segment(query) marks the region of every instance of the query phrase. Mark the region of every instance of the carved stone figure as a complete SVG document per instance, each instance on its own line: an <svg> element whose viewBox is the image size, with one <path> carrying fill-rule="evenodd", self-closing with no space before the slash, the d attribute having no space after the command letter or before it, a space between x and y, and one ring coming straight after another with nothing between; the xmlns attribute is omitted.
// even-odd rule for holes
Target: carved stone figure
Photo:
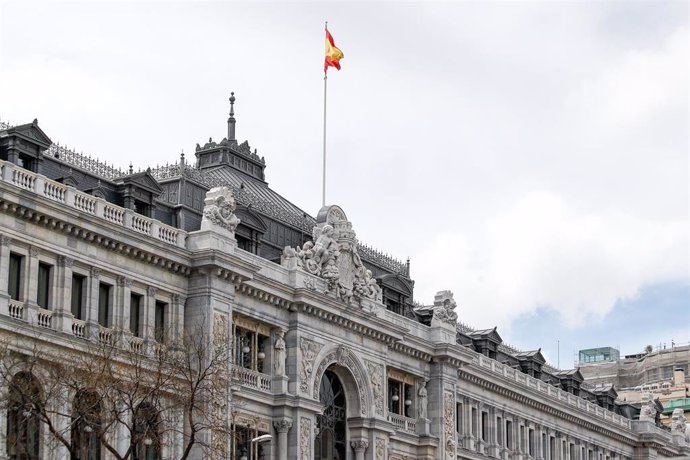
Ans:
<svg viewBox="0 0 690 460"><path fill-rule="evenodd" d="M321 277L328 281L328 293L348 304L355 300L366 298L378 302L382 302L382 292L371 272L364 266L358 253L355 234L341 209L336 206L322 208L313 231L313 242L307 242L301 247L294 248L288 247L284 248L281 263L287 267L298 267L310 273Z"/></svg>
<svg viewBox="0 0 690 460"><path fill-rule="evenodd" d="M418 418L423 419L428 419L427 411L428 403L427 388L426 387L427 383L426 379L419 384L418 397Z"/></svg>
<svg viewBox="0 0 690 460"><path fill-rule="evenodd" d="M281 376L285 375L286 344L284 338L285 331L279 330L276 333L276 338L274 348L274 376Z"/></svg>
<svg viewBox="0 0 690 460"><path fill-rule="evenodd" d="M439 291L435 296L433 312L433 319L442 322L448 323L454 325L456 324L458 316L454 309L458 306L455 302L451 291L445 290L447 291Z"/></svg>
<svg viewBox="0 0 690 460"><path fill-rule="evenodd" d="M686 419L682 408L678 408L673 410L672 416L671 427L671 431L673 434L677 434L681 435L685 438L686 430Z"/></svg>
<svg viewBox="0 0 690 460"><path fill-rule="evenodd" d="M640 421L645 421L654 422L656 418L657 414L657 410L652 393L645 393L642 397L642 401L641 410L639 418Z"/></svg>
<svg viewBox="0 0 690 460"><path fill-rule="evenodd" d="M210 190L206 195L201 228L205 230L215 226L220 227L228 232L234 237L234 232L241 220L233 213L236 208L235 200L230 190L226 187L218 187Z"/></svg>

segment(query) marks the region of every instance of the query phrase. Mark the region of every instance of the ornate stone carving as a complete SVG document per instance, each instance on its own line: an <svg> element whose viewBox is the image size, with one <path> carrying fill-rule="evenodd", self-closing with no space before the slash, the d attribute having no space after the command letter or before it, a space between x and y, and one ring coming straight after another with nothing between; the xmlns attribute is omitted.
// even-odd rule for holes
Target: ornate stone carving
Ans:
<svg viewBox="0 0 690 460"><path fill-rule="evenodd" d="M314 400L319 400L320 379L328 366L334 363L336 363L350 370L355 380L359 394L361 412L362 416L367 414L367 409L370 405L368 395L366 388L365 372L359 365L357 360L348 347L341 345L334 350L330 351L321 361L317 370L314 374L313 393Z"/></svg>
<svg viewBox="0 0 690 460"><path fill-rule="evenodd" d="M179 304L181 300L181 296L179 294L175 293L171 295L171 299L172 303L177 304Z"/></svg>
<svg viewBox="0 0 690 460"><path fill-rule="evenodd" d="M236 206L234 197L230 189L226 187L216 187L207 192L205 200L201 228L203 230L207 230L215 227L219 227L230 233L234 239L234 233L240 221L234 213Z"/></svg>
<svg viewBox="0 0 690 460"><path fill-rule="evenodd" d="M444 291L439 291L436 295L434 300L433 315L432 321L435 320L451 324L455 326L457 321L458 316L454 309L458 306L454 300L452 292L448 290Z"/></svg>
<svg viewBox="0 0 690 460"><path fill-rule="evenodd" d="M101 273L101 269L96 267L91 267L90 270L90 276L95 279L99 279Z"/></svg>
<svg viewBox="0 0 690 460"><path fill-rule="evenodd" d="M654 422L656 418L657 414L657 410L652 393L645 393L642 397L642 401L641 410L639 418L640 421L645 421Z"/></svg>
<svg viewBox="0 0 690 460"><path fill-rule="evenodd" d="M311 420L306 417L301 417L300 422L300 460L311 460Z"/></svg>
<svg viewBox="0 0 690 460"><path fill-rule="evenodd" d="M59 255L57 258L57 262L58 266L68 268L72 268L74 264L74 259L63 255Z"/></svg>
<svg viewBox="0 0 690 460"><path fill-rule="evenodd" d="M383 438L377 437L375 442L375 459L378 460L384 460L385 458L385 450L386 440Z"/></svg>
<svg viewBox="0 0 690 460"><path fill-rule="evenodd" d="M424 420L428 419L428 415L427 411L428 407L428 400L426 384L427 386L427 380L423 380L419 382L419 387L417 395L418 397L417 403L418 407L418 418Z"/></svg>
<svg viewBox="0 0 690 460"><path fill-rule="evenodd" d="M369 442L365 439L360 439L356 440L352 440L350 444L352 448L355 452L365 452L366 450L369 446Z"/></svg>
<svg viewBox="0 0 690 460"><path fill-rule="evenodd" d="M454 396L452 392L448 391L444 393L444 404L443 408L444 420L444 434L445 452L446 458L455 460L456 454L455 450L456 444L454 428L455 426L455 411Z"/></svg>
<svg viewBox="0 0 690 460"><path fill-rule="evenodd" d="M682 408L678 408L673 410L672 415L671 427L671 431L673 434L677 434L685 436L686 430L686 419Z"/></svg>
<svg viewBox="0 0 690 460"><path fill-rule="evenodd" d="M132 280L133 279L122 276L118 276L117 278L117 282L118 286L130 288L132 284Z"/></svg>
<svg viewBox="0 0 690 460"><path fill-rule="evenodd" d="M287 418L283 418L276 420L272 423L277 432L281 433L285 433L289 431L289 430L292 426L292 420Z"/></svg>
<svg viewBox="0 0 690 460"><path fill-rule="evenodd" d="M274 347L274 360L273 364L274 368L274 376L281 376L285 375L286 346L284 338L285 331L278 329L276 332L276 337Z"/></svg>
<svg viewBox="0 0 690 460"><path fill-rule="evenodd" d="M384 376L383 367L380 365L371 361L365 360L365 362L370 379L374 398L374 404L375 414L383 416L384 414L384 393L383 388Z"/></svg>
<svg viewBox="0 0 690 460"><path fill-rule="evenodd" d="M316 356L322 348L322 345L311 340L301 337L300 340L300 348L302 357L301 361L300 376L300 390L304 393L309 393L309 381L313 373L313 367Z"/></svg>
<svg viewBox="0 0 690 460"><path fill-rule="evenodd" d="M378 302L382 302L382 291L371 273L363 264L359 255L355 232L342 210L336 205L322 208L317 219L317 224L313 229L313 240L305 243L302 247L293 248L285 247L281 260L282 265L288 267L296 266L310 273L321 277L328 282L328 293L348 304L355 300L367 298Z"/></svg>
<svg viewBox="0 0 690 460"><path fill-rule="evenodd" d="M9 246L12 242L12 238L6 235L0 235L0 246Z"/></svg>
<svg viewBox="0 0 690 460"><path fill-rule="evenodd" d="M152 286L148 286L150 287L147 287L147 295L151 297L154 297L157 293L157 288Z"/></svg>
<svg viewBox="0 0 690 460"><path fill-rule="evenodd" d="M29 255L32 257L36 257L38 256L40 252L39 248L38 248L34 246L30 246L29 249Z"/></svg>

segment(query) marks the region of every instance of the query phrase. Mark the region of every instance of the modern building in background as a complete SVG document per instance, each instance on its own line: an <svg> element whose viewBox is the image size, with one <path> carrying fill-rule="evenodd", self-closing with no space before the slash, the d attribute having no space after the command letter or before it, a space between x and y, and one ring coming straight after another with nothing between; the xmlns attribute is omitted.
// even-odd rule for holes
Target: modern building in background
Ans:
<svg viewBox="0 0 690 460"><path fill-rule="evenodd" d="M633 404L640 404L645 394L652 394L663 407L661 422L666 426L670 426L672 415L675 410L683 410L686 419L690 420L690 381L687 376L690 369L690 344L676 344L672 342L671 347L661 346L655 349L649 345L643 353L621 357L617 349L608 347L580 351L579 369L588 385L595 387L611 386L616 390L619 399Z"/></svg>
<svg viewBox="0 0 690 460"><path fill-rule="evenodd" d="M500 458L506 460L650 460L690 455L684 425L663 429L658 405L650 399L637 406L619 400L613 387L587 387L582 371L550 367L539 350L519 351L505 344L496 328L476 330L459 323L453 294L441 287L433 302L417 302L408 263L391 258L356 239L356 225L339 206L325 206L313 217L270 188L264 173L267 160L235 138L234 95L225 139L197 144L194 160L181 156L174 164L155 169L121 171L54 144L36 122L0 129L0 331L4 337L23 337L49 344L58 353L88 352L90 345L122 338L123 352L154 360L164 343L159 329L177 335L206 319L209 344L225 341L232 352L227 400L213 402L230 428L231 436L212 440L212 458L303 460L321 459L380 460ZM0 413L0 458L69 458L65 448L47 449L51 434L26 406L9 406ZM177 423L181 437L157 437L161 442L135 450L141 458L179 459L187 427L172 416L151 427ZM89 439L89 426L75 425L68 415L75 405L65 405L56 424L72 444ZM115 428L107 434L124 450L131 434ZM115 458L112 452L96 449L88 452L88 459ZM17 378L29 379L40 393L42 376L22 373Z"/></svg>

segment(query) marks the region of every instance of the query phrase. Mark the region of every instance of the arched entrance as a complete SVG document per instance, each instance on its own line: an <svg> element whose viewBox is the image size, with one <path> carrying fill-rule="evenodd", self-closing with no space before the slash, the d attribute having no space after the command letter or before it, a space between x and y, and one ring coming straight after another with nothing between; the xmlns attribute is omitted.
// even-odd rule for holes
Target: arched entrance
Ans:
<svg viewBox="0 0 690 460"><path fill-rule="evenodd" d="M336 374L329 368L324 372L319 389L319 399L325 408L323 414L317 416L316 426L317 430L314 443L314 460L345 460L346 456L347 436L346 407L346 399L342 383Z"/></svg>

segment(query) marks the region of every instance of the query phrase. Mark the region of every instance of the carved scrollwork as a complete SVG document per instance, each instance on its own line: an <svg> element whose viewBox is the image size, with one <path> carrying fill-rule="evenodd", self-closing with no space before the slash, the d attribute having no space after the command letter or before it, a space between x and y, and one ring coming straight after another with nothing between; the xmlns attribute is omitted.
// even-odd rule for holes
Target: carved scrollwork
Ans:
<svg viewBox="0 0 690 460"><path fill-rule="evenodd" d="M204 204L202 223L202 229L207 229L216 226L228 231L234 238L234 233L241 220L234 214L236 207L235 199L231 191L228 187L216 187L207 192Z"/></svg>

